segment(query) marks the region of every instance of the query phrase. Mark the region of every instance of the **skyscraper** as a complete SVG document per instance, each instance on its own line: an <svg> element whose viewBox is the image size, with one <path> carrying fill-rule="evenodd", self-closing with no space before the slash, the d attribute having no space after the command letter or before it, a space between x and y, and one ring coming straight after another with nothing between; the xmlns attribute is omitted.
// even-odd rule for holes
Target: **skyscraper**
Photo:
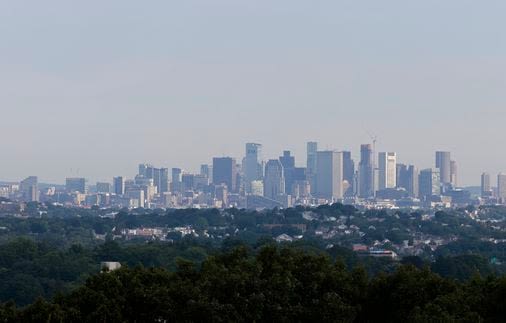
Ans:
<svg viewBox="0 0 506 323"><path fill-rule="evenodd" d="M317 168L316 191L316 196L330 200L343 199L343 156L342 152L330 151L318 151L317 156Z"/></svg>
<svg viewBox="0 0 506 323"><path fill-rule="evenodd" d="M380 190L388 188L394 188L397 186L396 181L397 174L396 165L396 152L381 152L378 154L378 158L379 180L378 187Z"/></svg>
<svg viewBox="0 0 506 323"><path fill-rule="evenodd" d="M206 177L211 181L213 177L212 174L212 166L211 166L207 164L202 164L200 168L200 174Z"/></svg>
<svg viewBox="0 0 506 323"><path fill-rule="evenodd" d="M441 184L445 185L447 184L451 184L451 153L446 151L436 151L436 168L440 169L440 174Z"/></svg>
<svg viewBox="0 0 506 323"><path fill-rule="evenodd" d="M85 178L66 178L66 191L70 193L77 192L82 194L86 193L86 189Z"/></svg>
<svg viewBox="0 0 506 323"><path fill-rule="evenodd" d="M441 193L440 173L439 169L428 168L430 169L425 169L420 171L419 178L419 193L420 197L427 199L434 195L440 195Z"/></svg>
<svg viewBox="0 0 506 323"><path fill-rule="evenodd" d="M284 172L285 184L285 193L287 194L291 194L292 185L294 180L295 164L295 157L291 155L291 151L284 151L282 156L278 157L283 167Z"/></svg>
<svg viewBox="0 0 506 323"><path fill-rule="evenodd" d="M452 160L450 163L450 182L454 188L458 186L458 175L457 177L458 171L458 166L456 161Z"/></svg>
<svg viewBox="0 0 506 323"><path fill-rule="evenodd" d="M362 144L361 147L361 159L359 165L359 196L363 198L368 198L374 196L374 170L373 155L372 146L369 144Z"/></svg>
<svg viewBox="0 0 506 323"><path fill-rule="evenodd" d="M409 196L413 198L417 198L419 195L419 177L418 170L414 165L410 165L407 170L407 187L405 187L408 192Z"/></svg>
<svg viewBox="0 0 506 323"><path fill-rule="evenodd" d="M278 200L280 196L285 194L285 184L283 167L280 161L276 159L272 159L267 162L265 167L264 186L264 197L266 197L274 200Z"/></svg>
<svg viewBox="0 0 506 323"><path fill-rule="evenodd" d="M236 192L237 188L236 186L237 176L236 159L229 157L214 157L213 160L213 184L218 185L223 184L227 185L228 191L231 192Z"/></svg>
<svg viewBox="0 0 506 323"><path fill-rule="evenodd" d="M492 196L492 192L490 178L490 174L485 172L481 174L481 196L484 197L490 197Z"/></svg>
<svg viewBox="0 0 506 323"><path fill-rule="evenodd" d="M124 195L125 191L125 182L124 177L120 176L113 178L113 190L116 195Z"/></svg>
<svg viewBox="0 0 506 323"><path fill-rule="evenodd" d="M407 190L408 188L408 166L404 164L398 163L396 166L396 187L399 188L403 188Z"/></svg>
<svg viewBox="0 0 506 323"><path fill-rule="evenodd" d="M110 193L111 191L111 187L110 183L101 182L97 182L96 185L96 192L99 193Z"/></svg>
<svg viewBox="0 0 506 323"><path fill-rule="evenodd" d="M172 177L171 186L171 190L173 193L182 192L182 170L179 168L172 168Z"/></svg>
<svg viewBox="0 0 506 323"><path fill-rule="evenodd" d="M348 187L344 193L344 196L352 196L354 195L355 187L355 164L351 156L351 152L349 151L344 151L342 152L343 156L343 180L344 180L348 183Z"/></svg>
<svg viewBox="0 0 506 323"><path fill-rule="evenodd" d="M262 145L255 143L246 143L245 150L246 148L246 153L243 162L243 166L242 166L245 190L249 193L251 190L251 182L262 179L262 173L263 173L261 161L261 155Z"/></svg>
<svg viewBox="0 0 506 323"><path fill-rule="evenodd" d="M506 203L506 174L500 173L499 173L497 177L497 197L500 203Z"/></svg>
<svg viewBox="0 0 506 323"><path fill-rule="evenodd" d="M317 142L308 142L307 145L307 163L306 172L307 178L310 183L311 187L311 193L315 193L316 185L316 180L317 156L318 146Z"/></svg>
<svg viewBox="0 0 506 323"><path fill-rule="evenodd" d="M169 191L169 177L168 168L160 168L159 171L158 176L155 176L154 180L155 186L157 186L158 193L162 194Z"/></svg>
<svg viewBox="0 0 506 323"><path fill-rule="evenodd" d="M26 202L35 202L39 200L38 180L38 176L30 176L20 182L20 192L22 196L22 199Z"/></svg>

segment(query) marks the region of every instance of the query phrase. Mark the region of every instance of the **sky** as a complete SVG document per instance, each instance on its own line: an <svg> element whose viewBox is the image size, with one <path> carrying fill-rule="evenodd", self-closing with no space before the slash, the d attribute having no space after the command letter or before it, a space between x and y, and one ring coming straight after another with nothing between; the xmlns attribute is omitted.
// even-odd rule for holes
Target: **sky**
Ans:
<svg viewBox="0 0 506 323"><path fill-rule="evenodd" d="M506 150L504 144L506 117L506 2L502 0L383 0L320 0L311 1L289 0L173 0L94 0L78 1L58 0L0 1L0 179L16 181L31 175L38 175L41 182L63 183L66 176L85 176L90 182L108 180L117 175L134 176L138 163L147 162L162 167L178 167L197 172L201 163L210 163L213 156L243 157L245 142L262 142L264 159L276 158L285 150L292 150L299 165L305 164L305 143L310 140L318 141L321 149L351 150L358 160L360 144L370 142L370 136L377 136L377 151L396 151L400 162L414 164L420 168L433 167L435 150L449 150L459 166L459 184L476 185L483 170L494 174L506 170Z"/></svg>

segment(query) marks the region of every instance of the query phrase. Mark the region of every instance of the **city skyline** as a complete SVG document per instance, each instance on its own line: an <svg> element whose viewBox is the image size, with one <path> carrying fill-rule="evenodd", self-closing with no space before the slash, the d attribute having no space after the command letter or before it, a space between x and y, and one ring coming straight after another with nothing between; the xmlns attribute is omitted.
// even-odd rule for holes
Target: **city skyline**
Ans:
<svg viewBox="0 0 506 323"><path fill-rule="evenodd" d="M242 152L237 155L227 154L215 155L207 159L197 163L189 167L184 164L172 165L162 162L146 162L146 158L133 164L140 166L156 165L160 167L171 169L178 169L182 172L196 174L202 171L201 167L204 165L212 165L214 158L230 158L234 159L237 166L245 167L244 163L248 158L248 145L254 145L259 150L258 156L259 168L264 169L260 162L264 164L272 158L282 158L284 153L291 153L290 158L293 158L296 167L307 167L307 145L313 143L317 143L317 151L330 151L345 152L351 157L351 161L355 163L356 171L359 172L360 166L361 154L360 150L346 149L338 149L330 148L329 145L324 146L316 141L308 141L303 145L305 149L302 154L294 154L294 150L284 149L278 153L271 156L266 154L266 145L259 143L250 142L243 145ZM484 173L495 173L488 170L482 170L471 184L462 184L462 171L461 160L456 161L452 152L444 150L440 150L432 151L432 164L423 164L417 161L407 161L402 158L403 153L395 152L388 152L382 151L381 145L377 146L373 152L373 144L361 144L360 147L370 146L373 165L370 166L378 168L377 183L375 189L385 188L382 183L382 169L381 159L384 154L394 154L395 165L414 165L417 169L422 170L426 168L437 168L440 158L440 153L451 154L451 159L446 162L456 163L458 170L458 182L457 187L476 187L481 185L481 175ZM4 178L0 177L0 182L16 182L28 176L37 176L41 183L60 185L64 185L67 178L86 178L87 182L93 183L112 182L111 179L116 176L122 176L126 178L134 178L137 173L136 168L129 166L127 171L120 173L116 172L105 176L99 177L94 174L85 174L78 168L69 170L67 174L53 180L48 180L39 174L31 173L25 173L18 178ZM505 173L501 170L494 174ZM450 173L450 163L447 168ZM390 185L387 187L395 187L395 185ZM246 151L244 151L244 145L246 145Z"/></svg>

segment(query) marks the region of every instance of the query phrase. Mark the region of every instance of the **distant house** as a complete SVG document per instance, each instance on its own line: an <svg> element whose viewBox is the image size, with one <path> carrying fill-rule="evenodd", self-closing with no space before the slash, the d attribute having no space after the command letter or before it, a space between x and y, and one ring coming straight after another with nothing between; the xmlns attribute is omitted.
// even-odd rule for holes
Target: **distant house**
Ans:
<svg viewBox="0 0 506 323"><path fill-rule="evenodd" d="M118 262L101 262L101 271L104 272L108 272L120 269L121 268L121 264Z"/></svg>
<svg viewBox="0 0 506 323"><path fill-rule="evenodd" d="M283 242L292 242L294 239L290 236L286 234L280 234L280 235L275 238L275 239L278 243Z"/></svg>

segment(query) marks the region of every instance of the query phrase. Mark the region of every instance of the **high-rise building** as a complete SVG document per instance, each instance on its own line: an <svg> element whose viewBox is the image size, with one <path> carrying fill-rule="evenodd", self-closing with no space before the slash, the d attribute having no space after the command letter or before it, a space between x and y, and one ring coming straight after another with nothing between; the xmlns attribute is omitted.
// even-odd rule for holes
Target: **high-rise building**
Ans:
<svg viewBox="0 0 506 323"><path fill-rule="evenodd" d="M207 165L208 164L204 164L200 165L200 175L202 175L208 178L210 182L213 178L213 166Z"/></svg>
<svg viewBox="0 0 506 323"><path fill-rule="evenodd" d="M182 191L190 191L195 189L194 180L195 177L194 174L190 174L189 173L185 174L182 174L182 181L181 179L182 187Z"/></svg>
<svg viewBox="0 0 506 323"><path fill-rule="evenodd" d="M365 198L369 198L374 196L374 164L372 146L369 144L362 144L361 147L361 159L359 165L359 178L358 182L359 184L359 188L358 192L360 197Z"/></svg>
<svg viewBox="0 0 506 323"><path fill-rule="evenodd" d="M38 181L38 177L36 176L30 176L20 182L20 192L22 196L23 201L28 202L37 202L39 199Z"/></svg>
<svg viewBox="0 0 506 323"><path fill-rule="evenodd" d="M102 182L97 182L96 185L96 192L99 193L110 193L111 191L111 185L110 183Z"/></svg>
<svg viewBox="0 0 506 323"><path fill-rule="evenodd" d="M407 177L406 184L407 182L407 187L405 187L410 197L415 198L419 197L419 175L418 170L414 165L410 165L407 169Z"/></svg>
<svg viewBox="0 0 506 323"><path fill-rule="evenodd" d="M125 191L125 181L124 177L120 176L113 178L113 192L117 195L124 195Z"/></svg>
<svg viewBox="0 0 506 323"><path fill-rule="evenodd" d="M317 168L316 191L316 196L330 200L343 199L343 156L342 152L332 151L317 151Z"/></svg>
<svg viewBox="0 0 506 323"><path fill-rule="evenodd" d="M237 168L235 159L230 157L214 157L213 160L213 184L216 185L224 184L227 185L228 191L235 193L237 190Z"/></svg>
<svg viewBox="0 0 506 323"><path fill-rule="evenodd" d="M438 168L440 172L441 179L441 183L442 185L451 184L451 153L447 151L436 151L436 168Z"/></svg>
<svg viewBox="0 0 506 323"><path fill-rule="evenodd" d="M152 166L148 164L144 163L145 164L139 164L138 169L138 175L145 177L149 177L147 175L148 172L147 171L148 168L152 168Z"/></svg>
<svg viewBox="0 0 506 323"><path fill-rule="evenodd" d="M137 207L144 208L145 204L145 191L141 189L142 190L131 190L126 192L125 195L130 199L131 199L133 203L130 205L134 205L132 206Z"/></svg>
<svg viewBox="0 0 506 323"><path fill-rule="evenodd" d="M172 168L172 173L171 190L173 193L182 192L182 170L179 168Z"/></svg>
<svg viewBox="0 0 506 323"><path fill-rule="evenodd" d="M157 188L158 193L162 194L169 191L169 175L168 168L161 168L160 167L158 176L155 176L154 181Z"/></svg>
<svg viewBox="0 0 506 323"><path fill-rule="evenodd" d="M394 188L397 186L396 181L397 177L396 162L396 152L380 152L378 155L378 167L379 171L378 176L379 177L378 182L379 190L390 188Z"/></svg>
<svg viewBox="0 0 506 323"><path fill-rule="evenodd" d="M506 203L506 174L500 173L499 173L497 177L497 197L500 203Z"/></svg>
<svg viewBox="0 0 506 323"><path fill-rule="evenodd" d="M399 188L403 188L407 190L408 188L408 166L404 164L398 163L396 166L396 187Z"/></svg>
<svg viewBox="0 0 506 323"><path fill-rule="evenodd" d="M420 197L427 199L435 195L440 195L441 191L440 172L438 168L431 168L425 169L420 171L419 178L419 193Z"/></svg>
<svg viewBox="0 0 506 323"><path fill-rule="evenodd" d="M293 184L295 173L294 175L295 169L295 157L291 155L291 151L284 151L282 156L278 157L282 165L284 170L285 186L285 190L286 194L291 194L292 184Z"/></svg>
<svg viewBox="0 0 506 323"><path fill-rule="evenodd" d="M481 196L484 197L491 197L493 194L492 187L491 189L490 174L485 172L481 174Z"/></svg>
<svg viewBox="0 0 506 323"><path fill-rule="evenodd" d="M247 193L251 192L251 182L254 181L261 180L263 174L261 158L262 145L255 143L246 143L246 153L243 162L242 169L243 173L244 187Z"/></svg>
<svg viewBox="0 0 506 323"><path fill-rule="evenodd" d="M78 192L79 193L85 194L86 192L86 184L85 178L66 178L66 191L70 193Z"/></svg>
<svg viewBox="0 0 506 323"><path fill-rule="evenodd" d="M347 181L348 186L345 192L344 191L344 196L353 196L355 191L355 164L351 156L351 152L349 151L344 151L342 152L343 156L343 180Z"/></svg>
<svg viewBox="0 0 506 323"><path fill-rule="evenodd" d="M457 177L458 171L458 166L456 161L452 160L450 163L450 182L453 187L457 187L458 185L458 175Z"/></svg>
<svg viewBox="0 0 506 323"><path fill-rule="evenodd" d="M266 197L274 200L278 200L280 196L285 194L285 185L284 172L283 167L280 161L276 159L272 159L267 162L265 167L264 184L264 197Z"/></svg>
<svg viewBox="0 0 506 323"><path fill-rule="evenodd" d="M310 183L311 187L311 193L315 193L316 186L317 158L318 145L317 142L308 142L307 145L307 163L306 172L307 178Z"/></svg>

